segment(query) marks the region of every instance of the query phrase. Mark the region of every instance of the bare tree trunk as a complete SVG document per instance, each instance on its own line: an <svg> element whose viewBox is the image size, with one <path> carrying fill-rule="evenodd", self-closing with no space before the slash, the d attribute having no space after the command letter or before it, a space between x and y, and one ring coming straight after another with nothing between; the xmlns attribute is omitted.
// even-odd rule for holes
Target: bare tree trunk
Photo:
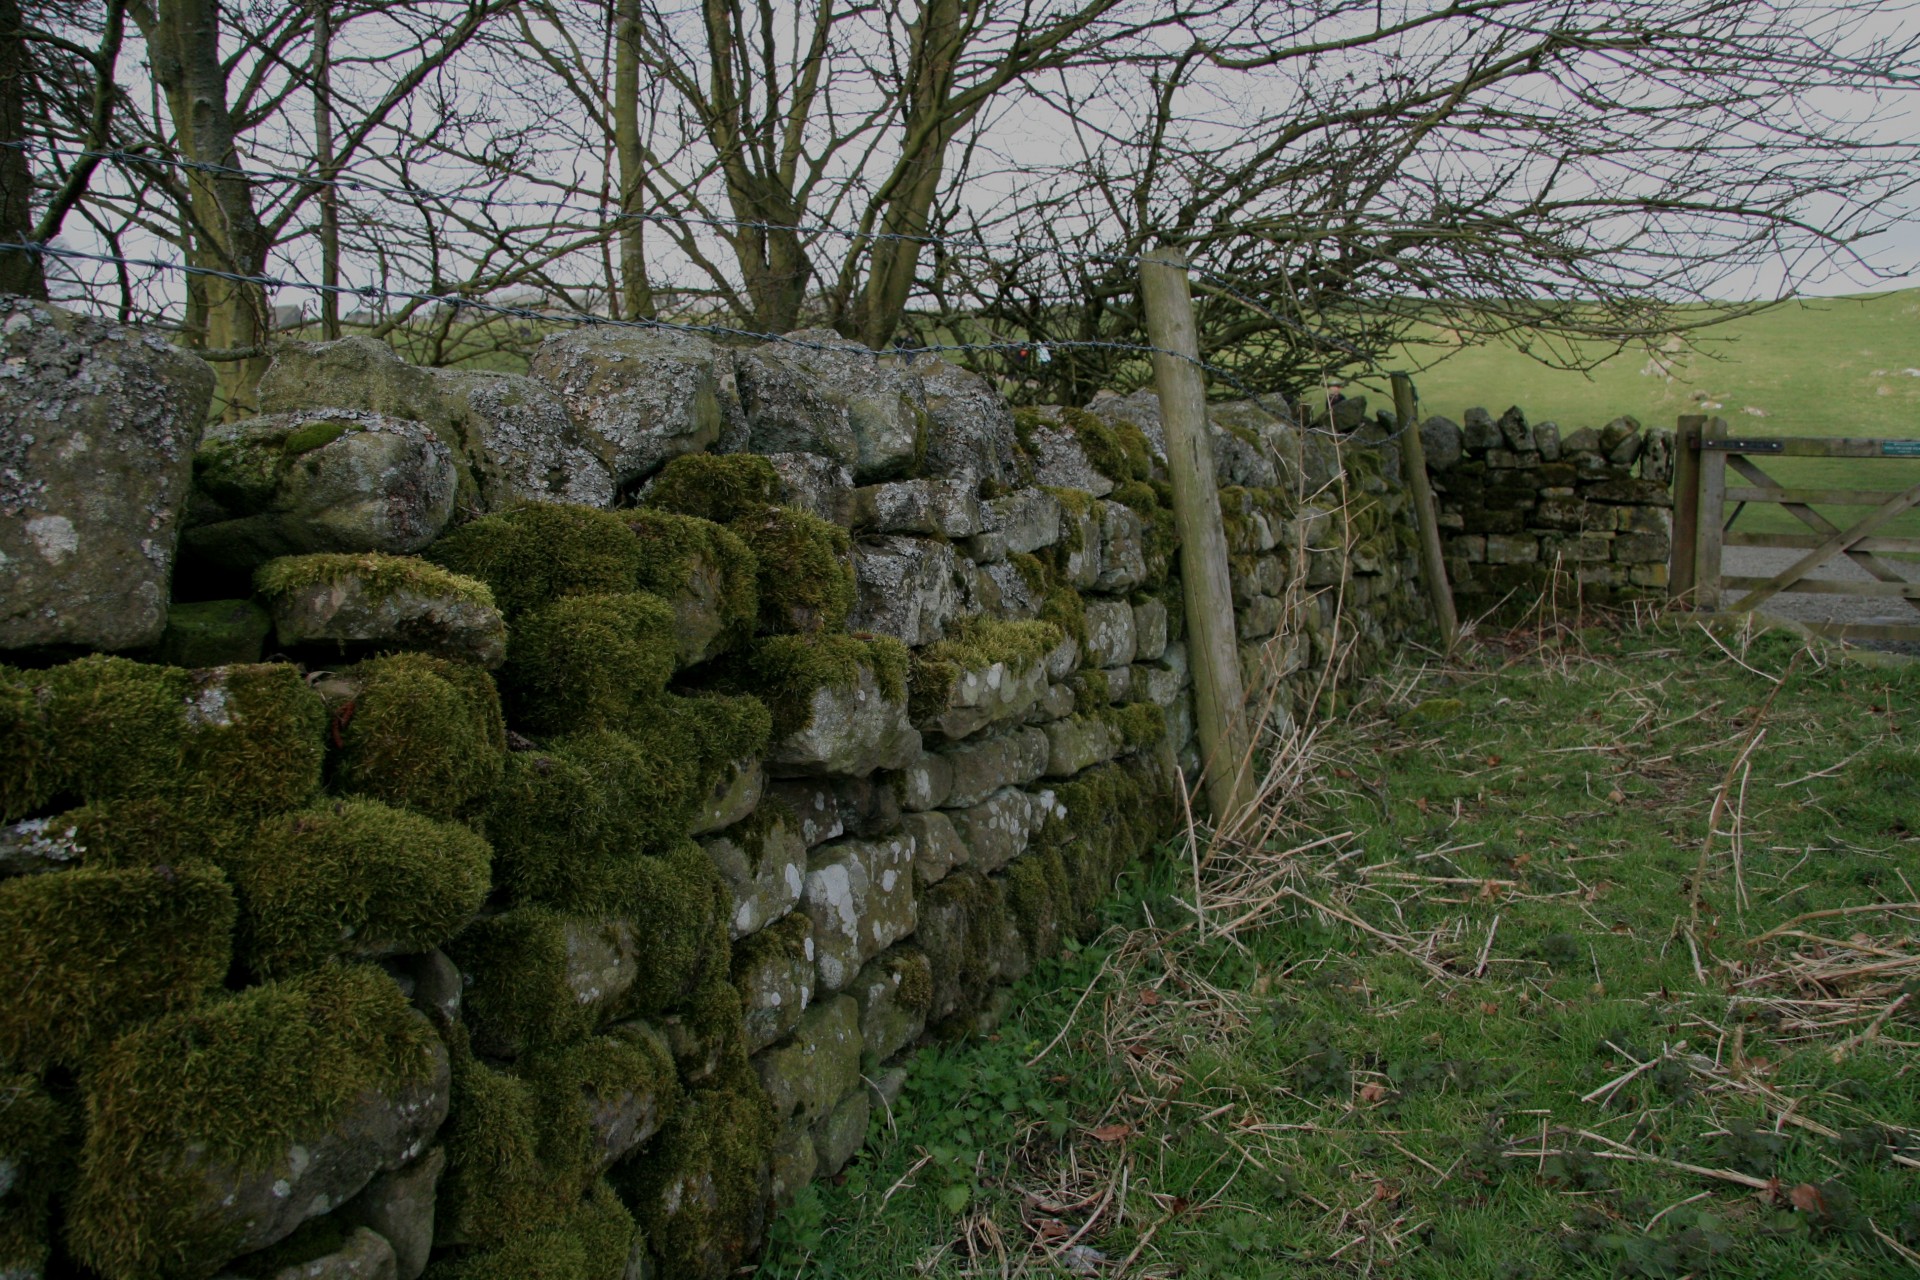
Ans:
<svg viewBox="0 0 1920 1280"><path fill-rule="evenodd" d="M618 314L629 319L653 319L657 313L644 258L644 224L637 216L644 210L643 157L639 108L640 74L641 0L616 0L615 67L613 82L615 141L622 220L618 232L621 303Z"/></svg>
<svg viewBox="0 0 1920 1280"><path fill-rule="evenodd" d="M314 130L317 167L322 177L330 182L336 177L332 120L331 61L332 18L331 0L314 0L313 64ZM330 185L318 192L323 286L320 301L323 337L330 341L341 337L338 287L340 283L340 244L337 188Z"/></svg>
<svg viewBox="0 0 1920 1280"><path fill-rule="evenodd" d="M0 144L17 144L25 141L25 97L28 61L18 0L0 0ZM32 235L31 172L26 153L19 145L0 145L0 239L15 243L27 241ZM39 254L17 251L0 251L0 292L44 299L48 297L42 261Z"/></svg>
<svg viewBox="0 0 1920 1280"><path fill-rule="evenodd" d="M219 8L217 0L160 0L155 8L135 11L145 30L155 78L165 93L181 152L191 162L220 167L220 171L189 170L192 262L199 267L246 276L259 275L271 244L253 205L249 182L241 173L225 72L219 53ZM264 289L257 284L203 275L201 289L205 302L204 346L220 353L218 393L228 422L253 415L258 409L257 386L268 362L265 347L271 328Z"/></svg>

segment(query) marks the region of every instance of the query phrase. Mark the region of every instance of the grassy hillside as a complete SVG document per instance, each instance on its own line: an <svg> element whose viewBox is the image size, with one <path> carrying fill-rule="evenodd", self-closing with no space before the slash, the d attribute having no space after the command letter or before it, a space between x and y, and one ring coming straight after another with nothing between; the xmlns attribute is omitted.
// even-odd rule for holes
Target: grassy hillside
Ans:
<svg viewBox="0 0 1920 1280"><path fill-rule="evenodd" d="M1690 344L1675 338L1652 350L1642 348L1613 355L1588 374L1555 371L1504 346L1459 348L1417 377L1423 412L1456 417L1468 406L1484 405L1497 414L1509 404L1519 404L1533 420L1555 420L1565 428L1602 424L1616 415L1631 414L1650 425L1672 426L1681 413L1706 412L1724 416L1735 434L1920 438L1920 289L1871 295L1794 303L1697 333ZM1768 467L1784 483L1886 489L1920 483L1920 463L1789 461ZM1801 528L1778 509L1748 509L1738 527L1780 531ZM1445 334L1437 334L1441 347L1420 346L1401 353L1401 364L1414 368L1444 353ZM1900 532L1920 534L1920 519L1914 519ZM1844 520L1848 510L1827 513Z"/></svg>

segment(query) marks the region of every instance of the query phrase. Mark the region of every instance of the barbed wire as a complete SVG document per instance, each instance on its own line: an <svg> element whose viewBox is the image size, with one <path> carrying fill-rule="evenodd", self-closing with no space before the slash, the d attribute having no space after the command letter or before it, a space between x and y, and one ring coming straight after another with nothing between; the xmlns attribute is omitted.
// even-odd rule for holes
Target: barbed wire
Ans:
<svg viewBox="0 0 1920 1280"><path fill-rule="evenodd" d="M0 241L0 252L10 251L213 278L270 289L294 289L359 298L365 301L394 300L441 305L509 318L607 328L668 332L777 344L805 350L844 353L848 346L724 324L613 317L511 305L451 294L373 286L332 285L295 278L236 272L194 264L98 253L45 244ZM1165 356L1185 362L1226 383L1269 414L1306 432L1349 441L1353 434L1297 421L1294 411L1282 402L1277 410L1272 395L1254 390L1228 368L1157 345L1094 339L1070 339L1057 341L1009 340L969 343L936 343L894 346L871 353L877 357L963 354L1036 355L1045 360L1054 352L1097 350L1144 357ZM1369 435L1362 443L1379 446L1392 442L1415 424L1399 423L1385 435Z"/></svg>
<svg viewBox="0 0 1920 1280"><path fill-rule="evenodd" d="M786 224L711 215L690 215L587 208L564 200L542 200L433 189L409 184L393 184L360 177L335 177L270 168L248 168L153 155L134 151L48 147L20 141L0 141L0 147L71 158L105 160L233 177L257 184L279 183L447 204L479 204L491 208L534 209L596 217L609 225L627 222L826 237L877 243L895 242L992 252L1047 253L1055 246L1020 240L996 241L976 238L869 231L851 231L825 224ZM1109 258L1087 257L1083 261L1122 265L1135 259L1131 256Z"/></svg>

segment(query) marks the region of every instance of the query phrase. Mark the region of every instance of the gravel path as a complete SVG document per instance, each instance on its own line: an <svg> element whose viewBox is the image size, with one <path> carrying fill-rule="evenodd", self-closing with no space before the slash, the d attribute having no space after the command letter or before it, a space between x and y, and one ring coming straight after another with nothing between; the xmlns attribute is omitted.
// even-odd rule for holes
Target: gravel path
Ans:
<svg viewBox="0 0 1920 1280"><path fill-rule="evenodd" d="M1761 607L1764 611L1801 621L1920 624L1920 611L1894 599L1783 592L1771 597ZM1771 576L1794 563L1804 552L1795 550L1730 546L1723 551L1723 572L1730 575ZM1864 582L1875 580L1847 557L1839 556L1813 571L1812 577ZM1890 561L1896 571L1915 581L1920 581L1920 564ZM1874 643L1870 647L1910 653L1920 652L1920 645ZM1722 604L1731 605L1741 592L1729 592Z"/></svg>

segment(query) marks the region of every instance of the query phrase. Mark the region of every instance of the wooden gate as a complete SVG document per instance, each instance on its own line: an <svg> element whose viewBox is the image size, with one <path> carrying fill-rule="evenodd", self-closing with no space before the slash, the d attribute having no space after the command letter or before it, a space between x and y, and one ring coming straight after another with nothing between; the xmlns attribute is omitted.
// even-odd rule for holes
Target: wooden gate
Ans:
<svg viewBox="0 0 1920 1280"><path fill-rule="evenodd" d="M1844 639L1920 642L1920 583L1899 572L1882 554L1920 552L1920 538L1881 536L1878 531L1920 503L1920 485L1897 491L1784 487L1764 471L1757 460L1784 456L1859 459L1920 459L1920 440L1730 436L1725 419L1685 415L1679 419L1675 481L1675 515L1670 568L1671 594L1709 611L1747 612L1782 591L1885 599L1915 610L1913 623L1807 622L1810 631ZM1733 532L1727 507L1750 503L1778 504L1809 528L1806 533ZM1772 577L1724 573L1723 552L1727 546L1801 550L1804 554ZM1844 556L1874 580L1854 581L1807 576L1839 555ZM1867 514L1843 529L1812 508L1814 504L1872 508Z"/></svg>

